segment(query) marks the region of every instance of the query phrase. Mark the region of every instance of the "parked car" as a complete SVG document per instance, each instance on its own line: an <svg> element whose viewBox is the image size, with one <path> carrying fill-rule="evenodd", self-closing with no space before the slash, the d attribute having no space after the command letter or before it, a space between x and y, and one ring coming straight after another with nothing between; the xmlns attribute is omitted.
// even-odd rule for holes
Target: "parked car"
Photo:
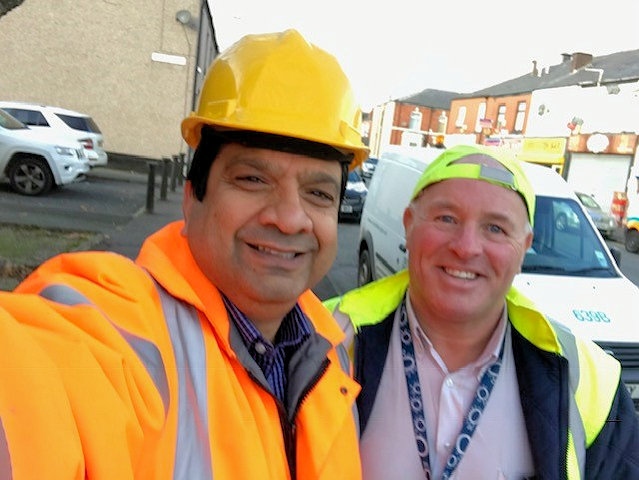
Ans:
<svg viewBox="0 0 639 480"><path fill-rule="evenodd" d="M82 145L73 138L52 135L52 133L32 130L0 108L0 180L9 182L12 189L20 194L33 196L47 193L51 188L71 183L85 178L85 174L90 170L89 162L85 155Z"/></svg>
<svg viewBox="0 0 639 480"><path fill-rule="evenodd" d="M368 157L362 164L361 168L362 176L365 181L369 181L372 177L374 173L376 166L378 162L378 159L374 157Z"/></svg>
<svg viewBox="0 0 639 480"><path fill-rule="evenodd" d="M345 194L340 205L339 218L342 219L348 219L358 221L360 220L364 206L368 190L362 178L358 172L353 170L349 173L347 181Z"/></svg>
<svg viewBox="0 0 639 480"><path fill-rule="evenodd" d="M604 238L611 238L613 235L617 227L617 222L614 216L609 212L604 211L592 195L581 192L576 192L577 197L588 213Z"/></svg>
<svg viewBox="0 0 639 480"><path fill-rule="evenodd" d="M104 141L102 132L92 117L86 114L66 109L33 103L0 101L0 107L14 117L33 129L57 131L67 136L72 135L82 144L91 167L107 165L108 155L104 149Z"/></svg>
<svg viewBox="0 0 639 480"><path fill-rule="evenodd" d="M639 195L632 194L628 200L627 208L625 212L625 217L623 220L623 225L622 229L624 240L624 245L626 250L631 253L639 253Z"/></svg>

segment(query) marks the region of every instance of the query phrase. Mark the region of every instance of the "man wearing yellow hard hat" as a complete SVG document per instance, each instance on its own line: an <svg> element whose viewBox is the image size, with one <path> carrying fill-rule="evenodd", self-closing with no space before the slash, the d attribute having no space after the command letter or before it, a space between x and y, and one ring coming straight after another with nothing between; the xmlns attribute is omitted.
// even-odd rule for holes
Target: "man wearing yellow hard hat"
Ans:
<svg viewBox="0 0 639 480"><path fill-rule="evenodd" d="M2 357L0 405L0 477L16 479L270 479L327 480L360 478L355 402L360 386L353 380L343 333L310 289L327 273L336 255L338 210L347 171L368 156L359 133L361 114L348 80L334 57L304 39L296 30L245 37L215 59L203 84L198 109L182 122L183 139L195 150L185 186L183 204L184 220L167 225L146 240L135 263L114 253L90 252L60 255L44 263L12 293L0 293Z"/></svg>

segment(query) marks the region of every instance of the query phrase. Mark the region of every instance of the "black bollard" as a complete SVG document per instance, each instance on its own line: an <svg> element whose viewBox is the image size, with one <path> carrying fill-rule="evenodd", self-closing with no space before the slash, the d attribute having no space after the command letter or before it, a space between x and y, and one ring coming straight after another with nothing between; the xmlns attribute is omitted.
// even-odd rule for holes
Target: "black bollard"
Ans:
<svg viewBox="0 0 639 480"><path fill-rule="evenodd" d="M170 163L171 161L169 157L162 157L162 173L160 191L160 200L167 200L168 181L169 175Z"/></svg>
<svg viewBox="0 0 639 480"><path fill-rule="evenodd" d="M178 163L177 163L179 171L178 177L177 178L179 187L183 185L184 176L184 158L183 154L180 154L178 158Z"/></svg>
<svg viewBox="0 0 639 480"><path fill-rule="evenodd" d="M172 160L171 177L170 188L172 192L175 192L176 188L177 181L177 177L179 173L178 162L178 155L173 154L175 155L172 155Z"/></svg>
<svg viewBox="0 0 639 480"><path fill-rule="evenodd" d="M148 174L147 188L146 207L146 213L153 213L154 209L154 198L155 180L155 176L156 162L148 162L147 164L149 169Z"/></svg>

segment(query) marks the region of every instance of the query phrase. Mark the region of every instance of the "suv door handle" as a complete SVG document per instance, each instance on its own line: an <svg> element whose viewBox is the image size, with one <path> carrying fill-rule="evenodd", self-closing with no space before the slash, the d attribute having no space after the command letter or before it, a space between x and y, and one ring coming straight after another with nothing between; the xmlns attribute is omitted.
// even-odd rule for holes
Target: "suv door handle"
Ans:
<svg viewBox="0 0 639 480"><path fill-rule="evenodd" d="M406 250L406 245L404 244L400 244L399 247L400 251L403 251L401 252L406 253L407 249Z"/></svg>

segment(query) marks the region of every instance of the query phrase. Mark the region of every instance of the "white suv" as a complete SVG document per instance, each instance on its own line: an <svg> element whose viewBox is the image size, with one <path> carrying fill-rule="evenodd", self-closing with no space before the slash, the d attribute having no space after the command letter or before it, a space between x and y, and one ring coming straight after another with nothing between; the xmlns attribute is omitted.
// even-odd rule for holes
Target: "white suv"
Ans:
<svg viewBox="0 0 639 480"><path fill-rule="evenodd" d="M57 136L53 136L51 132L35 131L0 109L0 180L8 180L12 189L20 194L34 196L46 193L53 187L67 184L84 179L90 167L81 144L74 139Z"/></svg>
<svg viewBox="0 0 639 480"><path fill-rule="evenodd" d="M103 136L97 124L90 115L52 106L21 102L0 101L0 107L21 122L35 130L55 130L67 136L73 135L83 146L91 167L98 166L105 166L108 161L108 156L103 146Z"/></svg>

